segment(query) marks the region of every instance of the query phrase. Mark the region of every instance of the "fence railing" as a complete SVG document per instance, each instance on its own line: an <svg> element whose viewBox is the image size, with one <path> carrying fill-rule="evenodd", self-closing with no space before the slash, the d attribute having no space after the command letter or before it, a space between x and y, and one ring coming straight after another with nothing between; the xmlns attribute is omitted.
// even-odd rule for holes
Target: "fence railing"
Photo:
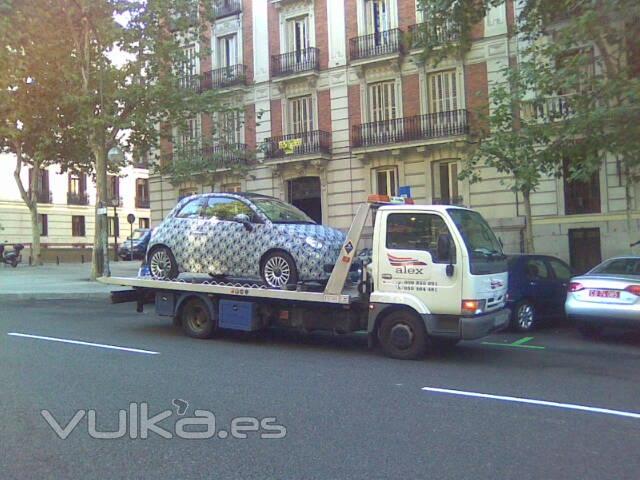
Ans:
<svg viewBox="0 0 640 480"><path fill-rule="evenodd" d="M208 71L203 73L201 83L199 87L200 90L208 90L214 88L219 88L242 84L246 84L246 66L242 64L238 64L225 67L223 67Z"/></svg>
<svg viewBox="0 0 640 480"><path fill-rule="evenodd" d="M49 190L37 190L36 193L36 201L37 203L46 204L51 204L52 202L52 192ZM30 198L31 196L31 190L29 190L28 194Z"/></svg>
<svg viewBox="0 0 640 480"><path fill-rule="evenodd" d="M572 95L560 95L547 98L543 100L523 103L522 110L522 114L525 119L541 121L555 121L564 119L571 116L575 113L571 105L571 99Z"/></svg>
<svg viewBox="0 0 640 480"><path fill-rule="evenodd" d="M271 56L271 68L272 76L279 76L290 75L301 72L315 70L319 70L319 52L318 48L312 47L298 50L291 52Z"/></svg>
<svg viewBox="0 0 640 480"><path fill-rule="evenodd" d="M214 2L213 8L214 14L216 18L221 18L232 15L238 14L242 12L242 0L218 0Z"/></svg>
<svg viewBox="0 0 640 480"><path fill-rule="evenodd" d="M138 208L147 209L145 208L150 208L150 199L147 197L140 197L136 196L135 199L135 207Z"/></svg>
<svg viewBox="0 0 640 480"><path fill-rule="evenodd" d="M397 28L356 37L349 39L350 60L354 60L363 59L402 51L402 31Z"/></svg>
<svg viewBox="0 0 640 480"><path fill-rule="evenodd" d="M89 198L86 192L81 193L77 192L67 192L67 204L72 205L89 205Z"/></svg>
<svg viewBox="0 0 640 480"><path fill-rule="evenodd" d="M311 131L267 138L265 141L266 146L265 155L266 158L281 158L287 156L300 155L304 155L316 153L331 153L331 133L320 130Z"/></svg>
<svg viewBox="0 0 640 480"><path fill-rule="evenodd" d="M445 25L437 27L430 27L425 23L411 25L408 30L410 35L411 48L419 48L425 45L428 40L437 45L441 45L446 43L455 42L459 39L459 35L451 23L445 23Z"/></svg>
<svg viewBox="0 0 640 480"><path fill-rule="evenodd" d="M444 112L399 118L383 121L371 122L354 126L352 132L353 147L362 147L411 141L432 138L437 138L467 134L469 130L468 115L467 110L456 110Z"/></svg>
<svg viewBox="0 0 640 480"><path fill-rule="evenodd" d="M241 165L247 163L249 157L247 144L236 143L236 144L213 145L200 148L179 149L168 155L167 160L170 162L174 160L185 161L202 161L208 164L209 167L215 169L229 168L235 165Z"/></svg>

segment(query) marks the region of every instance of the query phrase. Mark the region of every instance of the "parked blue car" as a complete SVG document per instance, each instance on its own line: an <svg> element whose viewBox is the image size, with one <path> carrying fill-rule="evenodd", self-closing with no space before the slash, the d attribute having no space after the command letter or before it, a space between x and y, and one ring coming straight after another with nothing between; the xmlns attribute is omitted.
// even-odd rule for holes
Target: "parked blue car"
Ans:
<svg viewBox="0 0 640 480"><path fill-rule="evenodd" d="M121 244L118 250L118 256L123 260L140 259L144 259L149 241L151 237L151 229L135 229L133 232L133 236L129 238Z"/></svg>
<svg viewBox="0 0 640 480"><path fill-rule="evenodd" d="M523 332L531 331L540 324L546 321L563 317L568 284L571 277L571 269L566 263L555 257L543 255L510 255L508 259L509 274L507 298L507 307L512 310L511 325L513 329Z"/></svg>

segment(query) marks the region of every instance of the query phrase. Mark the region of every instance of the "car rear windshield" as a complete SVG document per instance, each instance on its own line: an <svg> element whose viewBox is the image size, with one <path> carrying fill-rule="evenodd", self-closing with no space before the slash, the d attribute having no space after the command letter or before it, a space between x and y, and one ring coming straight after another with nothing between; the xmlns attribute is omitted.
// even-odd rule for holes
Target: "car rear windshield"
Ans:
<svg viewBox="0 0 640 480"><path fill-rule="evenodd" d="M315 222L303 212L294 206L275 199L265 198L253 198L252 201L272 223L287 224L315 224Z"/></svg>
<svg viewBox="0 0 640 480"><path fill-rule="evenodd" d="M604 263L596 267L589 273L592 274L625 275L631 275L640 276L640 258L626 258L622 259L615 259Z"/></svg>

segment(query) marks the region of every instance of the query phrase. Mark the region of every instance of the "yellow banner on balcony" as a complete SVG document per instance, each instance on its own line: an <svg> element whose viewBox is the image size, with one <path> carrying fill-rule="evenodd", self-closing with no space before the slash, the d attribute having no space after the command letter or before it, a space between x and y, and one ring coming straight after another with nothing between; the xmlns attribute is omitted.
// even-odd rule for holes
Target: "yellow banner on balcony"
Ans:
<svg viewBox="0 0 640 480"><path fill-rule="evenodd" d="M278 142L278 148L284 151L285 154L293 154L296 147L300 147L302 144L302 139L296 138L297 139L282 140Z"/></svg>

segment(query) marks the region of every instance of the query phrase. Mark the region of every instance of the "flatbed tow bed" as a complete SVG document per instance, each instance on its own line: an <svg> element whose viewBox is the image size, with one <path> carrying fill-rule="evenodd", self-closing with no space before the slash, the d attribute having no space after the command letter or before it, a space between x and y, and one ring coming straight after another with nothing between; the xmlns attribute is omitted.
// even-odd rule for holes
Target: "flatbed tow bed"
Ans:
<svg viewBox="0 0 640 480"><path fill-rule="evenodd" d="M276 289L255 283L233 280L221 282L205 278L198 279L183 275L175 280L164 280L147 277L101 277L98 281L109 285L130 287L130 290L112 292L112 303L136 302L138 311L142 311L144 303L154 303L157 315L171 317L190 337L207 338L214 336L219 329L255 331L273 327L295 328L305 332L320 330L344 334L360 331L367 331L370 346L380 345L387 356L402 359L421 358L431 346L454 346L459 340L480 338L507 325L510 317L504 307L506 296L506 263L494 266L492 274L472 274L465 239L448 208L455 208L477 216L481 220L467 219L474 227L473 222L484 222L477 213L457 207L419 206L402 199L402 203L372 198L358 208L332 272L323 291L301 283L288 289ZM352 283L348 278L366 220L371 210L376 210L371 265L362 267L359 283ZM416 244L434 229L409 232L418 219L439 222L439 228L448 232L438 234L437 251ZM394 245L399 231L401 241L411 246L402 249ZM393 222L405 222L399 230Z"/></svg>

